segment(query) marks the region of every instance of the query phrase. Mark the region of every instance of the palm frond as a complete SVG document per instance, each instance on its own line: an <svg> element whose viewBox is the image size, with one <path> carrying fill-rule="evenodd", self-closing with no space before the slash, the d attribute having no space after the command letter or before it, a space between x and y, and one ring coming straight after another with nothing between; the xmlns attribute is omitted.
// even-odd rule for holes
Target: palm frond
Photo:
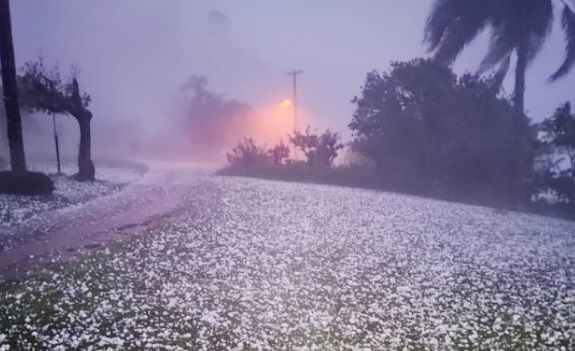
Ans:
<svg viewBox="0 0 575 351"><path fill-rule="evenodd" d="M467 0L436 0L436 1L427 22L424 41L428 43L428 50L434 52L435 59L440 62L448 64L452 63L464 47L470 42L484 29L488 22L488 13L486 4L489 1Z"/></svg>
<svg viewBox="0 0 575 351"><path fill-rule="evenodd" d="M545 43L552 29L554 18L553 5L551 1L547 0L531 0L533 5L530 8L529 14L526 18L526 28L529 28L528 32L529 43L528 62L533 61Z"/></svg>
<svg viewBox="0 0 575 351"><path fill-rule="evenodd" d="M492 68L503 60L511 55L518 45L518 40L507 31L504 25L493 28L487 55L486 56L481 63L479 71L484 72Z"/></svg>
<svg viewBox="0 0 575 351"><path fill-rule="evenodd" d="M501 63L499 67L492 77L491 79L492 83L492 86L498 91L500 90L506 77L510 67L511 60L511 56L507 56Z"/></svg>
<svg viewBox="0 0 575 351"><path fill-rule="evenodd" d="M558 70L550 77L550 81L555 81L560 78L564 77L575 65L575 14L568 5L565 5L563 10L562 17L562 26L565 32L566 45L565 49L566 51L566 55L564 61Z"/></svg>
<svg viewBox="0 0 575 351"><path fill-rule="evenodd" d="M484 29L487 22L486 18L476 17L468 18L462 17L457 20L448 30L445 34L441 44L437 49L435 53L435 57L437 61L448 64L451 64L465 47L468 44Z"/></svg>
<svg viewBox="0 0 575 351"><path fill-rule="evenodd" d="M424 42L428 44L428 50L433 51L437 49L445 33L457 16L457 10L458 0L436 0L429 16L428 17L425 28Z"/></svg>
<svg viewBox="0 0 575 351"><path fill-rule="evenodd" d="M527 51L527 59L530 63L539 52L543 44L547 39L552 27L553 19L553 8L552 3L548 0L510 0L506 1L500 1L493 10L493 15L490 19L490 23L492 28L491 40L488 52L481 65L481 70L485 71L498 64L520 47L524 47Z"/></svg>

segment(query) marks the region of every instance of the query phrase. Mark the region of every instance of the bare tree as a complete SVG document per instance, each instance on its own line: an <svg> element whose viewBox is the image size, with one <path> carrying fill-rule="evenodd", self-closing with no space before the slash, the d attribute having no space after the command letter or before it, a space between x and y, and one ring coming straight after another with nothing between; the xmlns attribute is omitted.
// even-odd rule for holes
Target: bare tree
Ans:
<svg viewBox="0 0 575 351"><path fill-rule="evenodd" d="M95 179L95 168L91 158L91 130L90 125L93 114L87 108L92 100L87 93L80 93L79 83L76 76L77 68L73 72L72 77L65 82L62 78L57 65L49 71L41 60L25 64L20 80L20 87L24 108L52 114L65 114L73 116L78 122L80 133L80 142L78 160L78 172L76 176L79 181L91 181Z"/></svg>

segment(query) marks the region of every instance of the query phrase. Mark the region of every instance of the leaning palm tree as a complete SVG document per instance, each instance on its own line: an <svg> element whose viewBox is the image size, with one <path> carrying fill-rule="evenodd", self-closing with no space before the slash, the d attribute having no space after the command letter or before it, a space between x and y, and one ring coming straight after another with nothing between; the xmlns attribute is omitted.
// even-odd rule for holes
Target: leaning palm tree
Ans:
<svg viewBox="0 0 575 351"><path fill-rule="evenodd" d="M566 56L561 66L551 75L550 80L554 81L568 74L575 64L575 11L565 0L436 0L428 18L425 30L425 41L437 61L446 64L452 64L464 47L476 38L484 30L490 29L490 45L486 56L481 64L480 71L484 72L495 67L500 67L495 75L501 83L509 68L511 57L516 54L515 86L513 100L517 112L524 113L525 76L528 67L537 55L548 37L554 21L554 5L563 5L562 18L562 27L565 33L566 45Z"/></svg>
<svg viewBox="0 0 575 351"><path fill-rule="evenodd" d="M20 113L18 99L18 92L13 44L12 37L9 0L0 0L0 55L3 91L7 122L7 132L10 152L11 166L12 171L20 173L27 171L25 157Z"/></svg>

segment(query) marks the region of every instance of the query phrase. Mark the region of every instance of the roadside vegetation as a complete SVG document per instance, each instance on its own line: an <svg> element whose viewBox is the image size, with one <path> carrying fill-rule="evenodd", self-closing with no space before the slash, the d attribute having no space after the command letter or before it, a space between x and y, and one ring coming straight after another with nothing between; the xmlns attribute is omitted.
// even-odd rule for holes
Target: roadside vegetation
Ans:
<svg viewBox="0 0 575 351"><path fill-rule="evenodd" d="M553 116L538 124L534 123L524 114L518 114L512 100L501 92L496 74L483 77L468 74L458 77L446 66L429 59L416 59L408 62L396 62L388 72L370 72L367 76L361 95L355 98L356 110L349 126L353 133L353 140L347 144L347 159L334 166L335 160L344 147L338 134L328 131L322 134L307 129L303 132L297 131L288 137L289 146L282 142L268 150L249 137L242 140L228 155L229 165L220 172L226 174L384 189L450 200L571 217L575 219L575 180L574 176L575 134L575 118L567 102ZM303 159L293 157L296 150Z"/></svg>

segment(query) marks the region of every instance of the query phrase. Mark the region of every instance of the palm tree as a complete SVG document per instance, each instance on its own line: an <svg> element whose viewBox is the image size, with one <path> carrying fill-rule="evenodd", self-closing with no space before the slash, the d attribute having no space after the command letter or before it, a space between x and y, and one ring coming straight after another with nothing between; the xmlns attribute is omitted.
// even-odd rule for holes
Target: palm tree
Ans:
<svg viewBox="0 0 575 351"><path fill-rule="evenodd" d="M480 68L481 72L500 66L496 77L503 78L509 68L512 55L516 55L515 86L513 100L516 110L523 115L524 109L525 75L528 67L540 51L550 32L554 21L554 5L563 5L562 18L562 27L565 33L566 55L562 65L550 76L550 80L554 81L568 74L575 64L575 13L566 0L436 0L428 18L425 30L425 41L437 61L446 64L452 64L464 47L486 29L490 29L490 46Z"/></svg>
<svg viewBox="0 0 575 351"><path fill-rule="evenodd" d="M15 63L11 26L10 11L9 0L0 0L0 55L2 78L4 100L7 120L7 130L10 152L11 166L12 172L27 172L21 124L21 119L18 100L18 92Z"/></svg>

